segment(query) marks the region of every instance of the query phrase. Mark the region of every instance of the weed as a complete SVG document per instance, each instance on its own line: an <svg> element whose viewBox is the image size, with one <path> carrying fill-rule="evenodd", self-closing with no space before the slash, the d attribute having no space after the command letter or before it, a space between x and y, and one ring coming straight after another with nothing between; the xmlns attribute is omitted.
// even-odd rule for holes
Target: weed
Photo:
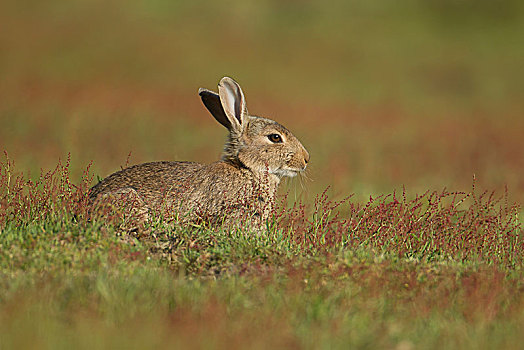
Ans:
<svg viewBox="0 0 524 350"><path fill-rule="evenodd" d="M406 191L371 198L363 203L355 202L352 196L340 201L331 200L327 189L317 196L311 206L298 201L288 208L286 195L271 213L267 234L252 234L248 219L235 227L167 221L160 215L152 215L139 230L122 230L129 217L91 216L87 199L92 176L87 167L78 185L70 182L69 159L33 181L16 172L13 161L6 156L0 176L0 344L22 344L28 334L42 344L56 344L64 332L69 332L68 345L86 341L85 330L100 343L107 343L111 333L112 344L126 345L130 337L143 344L189 344L193 336L203 337L203 346L210 343L223 347L255 342L261 346L336 346L371 344L388 347L414 344L426 347L461 346L459 333L476 334L483 341L511 346L519 342L518 328L524 304L522 289L522 230L517 206L508 204L507 195L498 198L491 192L478 193L474 185L470 193L447 192L427 192L410 198ZM125 323L136 325L115 339L113 330ZM14 332L12 327L17 321L29 325ZM154 340L148 336L154 328L163 340ZM451 332L452 337L443 342L438 332ZM437 335L421 338L420 334L429 332ZM44 335L37 330L50 326ZM74 321L71 327L64 319Z"/></svg>

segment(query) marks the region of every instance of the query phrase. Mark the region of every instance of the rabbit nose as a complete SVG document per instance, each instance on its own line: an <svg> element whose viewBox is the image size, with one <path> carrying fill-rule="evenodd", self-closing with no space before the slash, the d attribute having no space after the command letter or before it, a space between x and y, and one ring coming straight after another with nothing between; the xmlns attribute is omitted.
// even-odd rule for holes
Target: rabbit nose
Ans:
<svg viewBox="0 0 524 350"><path fill-rule="evenodd" d="M309 153L306 150L304 153L304 160L305 164L308 164L310 157Z"/></svg>
<svg viewBox="0 0 524 350"><path fill-rule="evenodd" d="M307 166L308 162L309 162L310 156L308 152L304 149L303 155L304 163L304 167Z"/></svg>

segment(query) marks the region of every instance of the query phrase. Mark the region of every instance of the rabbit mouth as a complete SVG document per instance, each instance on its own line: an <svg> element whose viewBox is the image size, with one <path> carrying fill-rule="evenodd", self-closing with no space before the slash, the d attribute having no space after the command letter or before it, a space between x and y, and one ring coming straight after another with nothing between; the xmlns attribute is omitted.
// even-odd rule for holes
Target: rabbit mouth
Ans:
<svg viewBox="0 0 524 350"><path fill-rule="evenodd" d="M275 169L275 170L271 172L279 177L294 177L299 173L303 171L302 169L283 168Z"/></svg>

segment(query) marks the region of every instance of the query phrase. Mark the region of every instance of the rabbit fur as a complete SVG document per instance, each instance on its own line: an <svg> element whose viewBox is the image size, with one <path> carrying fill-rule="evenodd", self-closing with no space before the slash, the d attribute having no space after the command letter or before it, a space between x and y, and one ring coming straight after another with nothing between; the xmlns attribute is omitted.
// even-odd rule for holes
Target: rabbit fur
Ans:
<svg viewBox="0 0 524 350"><path fill-rule="evenodd" d="M220 160L210 164L180 161L167 161L153 162L135 165L114 173L92 187L89 195L92 205L99 208L110 203L124 206L145 220L150 212L159 212L184 222L194 222L203 221L213 224L233 226L241 223L257 231L263 229L272 210L278 185L283 177L292 177L305 170L309 159L308 152L297 138L287 129L273 120L248 114L245 97L238 83L227 76L220 80L217 93L201 88L199 94L205 106L217 121L229 130L229 135Z"/></svg>

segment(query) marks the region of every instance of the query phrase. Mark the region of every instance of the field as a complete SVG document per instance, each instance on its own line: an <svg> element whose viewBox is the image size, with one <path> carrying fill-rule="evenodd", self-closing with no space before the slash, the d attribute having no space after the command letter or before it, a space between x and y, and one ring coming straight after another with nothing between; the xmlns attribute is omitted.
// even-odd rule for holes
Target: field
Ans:
<svg viewBox="0 0 524 350"><path fill-rule="evenodd" d="M524 247L522 222L524 195L524 6L518 1L404 1L333 1L329 7L318 1L127 1L7 1L0 3L0 185L0 348L257 348L518 349L524 343ZM188 227L153 219L141 231L123 231L122 221L87 220L85 196L95 181L129 164L155 160L193 160L207 163L218 159L227 132L206 111L197 95L198 87L215 88L221 76L230 75L242 84L250 113L274 118L291 129L312 155L306 177L284 182L268 235L256 236L242 230Z"/></svg>

